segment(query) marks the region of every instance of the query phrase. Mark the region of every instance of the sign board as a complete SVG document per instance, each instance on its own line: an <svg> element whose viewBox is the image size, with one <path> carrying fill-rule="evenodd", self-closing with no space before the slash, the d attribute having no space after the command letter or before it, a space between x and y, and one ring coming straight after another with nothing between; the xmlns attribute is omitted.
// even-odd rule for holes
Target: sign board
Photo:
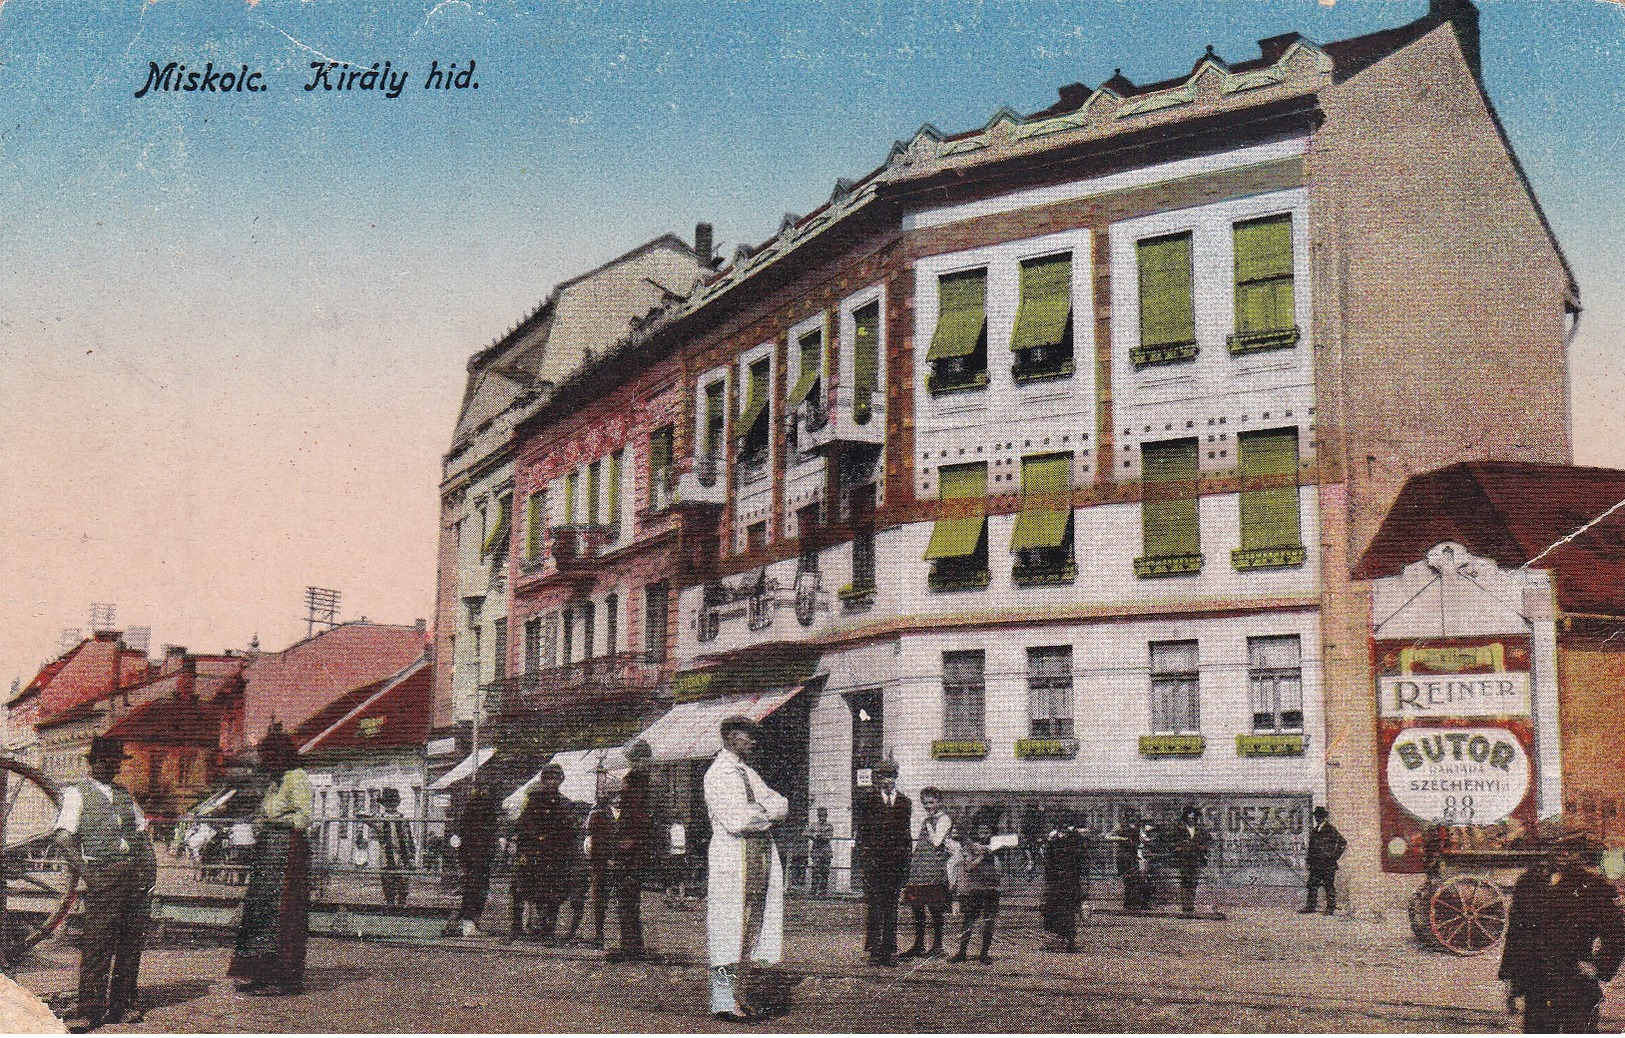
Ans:
<svg viewBox="0 0 1625 1038"><path fill-rule="evenodd" d="M1461 728L1414 726L1402 729L1391 744L1386 767L1388 789L1395 800L1414 819L1428 825L1491 825L1507 819L1523 802L1530 789L1531 762L1516 734L1503 727Z"/></svg>
<svg viewBox="0 0 1625 1038"><path fill-rule="evenodd" d="M1484 675L1396 675L1379 677L1379 705L1381 716L1386 718L1423 717L1530 717L1530 675L1526 672L1504 672Z"/></svg>

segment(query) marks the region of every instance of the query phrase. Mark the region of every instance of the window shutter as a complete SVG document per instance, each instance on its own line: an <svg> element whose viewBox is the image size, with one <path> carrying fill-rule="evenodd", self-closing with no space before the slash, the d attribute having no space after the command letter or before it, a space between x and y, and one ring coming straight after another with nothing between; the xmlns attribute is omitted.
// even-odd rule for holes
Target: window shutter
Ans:
<svg viewBox="0 0 1625 1038"><path fill-rule="evenodd" d="M1020 298L1010 348L1017 351L1062 344L1071 317L1071 255L1067 254L1023 262L1020 268Z"/></svg>
<svg viewBox="0 0 1625 1038"><path fill-rule="evenodd" d="M871 411L873 394L878 390L879 374L879 302L873 302L859 309L854 315L854 383L853 387L854 417L859 423L866 421Z"/></svg>
<svg viewBox="0 0 1625 1038"><path fill-rule="evenodd" d="M1072 514L1070 492L1072 456L1068 453L1023 457L1021 471L1021 509L1012 532L1010 548L1012 552L1033 549L1058 548L1064 545L1067 526Z"/></svg>
<svg viewBox="0 0 1625 1038"><path fill-rule="evenodd" d="M946 276L939 279L939 299L937 327L925 359L931 361L969 356L975 352L985 333L986 270L980 270Z"/></svg>
<svg viewBox="0 0 1625 1038"><path fill-rule="evenodd" d="M617 451L609 456L607 476L607 523L610 527L618 529L621 517L620 504L621 478L623 459L623 452Z"/></svg>
<svg viewBox="0 0 1625 1038"><path fill-rule="evenodd" d="M721 453L725 419L724 415L725 407L724 398L726 385L724 380L719 379L707 385L705 393L705 431L704 454L708 457L715 457Z"/></svg>
<svg viewBox="0 0 1625 1038"><path fill-rule="evenodd" d="M1141 346L1151 346L1195 343L1195 329L1191 233L1137 242L1141 341Z"/></svg>
<svg viewBox="0 0 1625 1038"><path fill-rule="evenodd" d="M1287 214L1236 224L1233 231L1234 249L1236 331L1241 334L1291 329L1295 326L1291 216Z"/></svg>
<svg viewBox="0 0 1625 1038"><path fill-rule="evenodd" d="M986 463L968 465L944 466L938 470L940 499L944 501L962 501L966 503L953 508L950 514L936 521L924 558L928 560L966 557L978 551L985 525Z"/></svg>
<svg viewBox="0 0 1625 1038"><path fill-rule="evenodd" d="M1198 493L1198 442L1195 438L1146 444L1142 445L1142 519L1145 557L1151 558L1197 554L1200 550Z"/></svg>
<svg viewBox="0 0 1625 1038"><path fill-rule="evenodd" d="M1242 484L1240 499L1241 544L1242 550L1301 545L1298 487L1296 481L1298 466L1297 429L1289 428L1241 434L1239 438L1239 456ZM1282 485L1259 486L1269 476L1268 482Z"/></svg>

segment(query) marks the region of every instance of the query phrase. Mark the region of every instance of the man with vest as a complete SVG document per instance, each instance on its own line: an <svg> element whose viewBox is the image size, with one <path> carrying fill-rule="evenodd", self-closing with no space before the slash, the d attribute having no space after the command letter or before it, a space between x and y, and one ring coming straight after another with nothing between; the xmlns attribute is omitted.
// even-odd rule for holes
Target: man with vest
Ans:
<svg viewBox="0 0 1625 1038"><path fill-rule="evenodd" d="M143 1015L136 1001L139 966L149 912L149 896L156 881L156 862L146 819L128 791L113 782L125 757L121 740L94 736L88 753L91 777L64 789L54 837L78 873L84 886L84 909L77 1014L64 1023L77 1034L105 1023L140 1023Z"/></svg>

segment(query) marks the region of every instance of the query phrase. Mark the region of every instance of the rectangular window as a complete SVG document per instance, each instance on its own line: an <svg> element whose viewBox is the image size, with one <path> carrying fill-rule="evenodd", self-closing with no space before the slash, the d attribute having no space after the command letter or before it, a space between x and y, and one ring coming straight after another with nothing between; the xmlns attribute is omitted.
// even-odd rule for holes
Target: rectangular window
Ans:
<svg viewBox="0 0 1625 1038"><path fill-rule="evenodd" d="M673 426L667 425L652 431L649 438L649 465L650 477L649 506L651 510L659 510L669 504L675 483L672 475L675 443Z"/></svg>
<svg viewBox="0 0 1625 1038"><path fill-rule="evenodd" d="M484 672L483 626L473 626L471 632L472 636L471 643L472 660L476 684L482 684Z"/></svg>
<svg viewBox="0 0 1625 1038"><path fill-rule="evenodd" d="M604 604L605 620L605 653L612 655L618 650L618 639L619 611L620 606L618 593L611 593L606 596Z"/></svg>
<svg viewBox="0 0 1625 1038"><path fill-rule="evenodd" d="M542 657L543 667L552 668L559 666L560 620L558 613L548 613L544 618L542 636Z"/></svg>
<svg viewBox="0 0 1625 1038"><path fill-rule="evenodd" d="M726 380L718 378L705 386L705 414L702 441L702 455L709 459L719 459L723 452L726 418L725 396L726 392Z"/></svg>
<svg viewBox="0 0 1625 1038"><path fill-rule="evenodd" d="M1070 646L1031 647L1027 650L1029 698L1030 734L1032 738L1070 738L1074 735L1072 696L1072 651Z"/></svg>
<svg viewBox="0 0 1625 1038"><path fill-rule="evenodd" d="M856 424L866 424L872 415L873 399L879 388L879 351L880 305L876 300L859 308L854 313L853 398L853 419Z"/></svg>
<svg viewBox="0 0 1625 1038"><path fill-rule="evenodd" d="M529 618L524 622L523 635L524 673L533 675L541 668L542 662L543 634L543 618L538 616Z"/></svg>
<svg viewBox="0 0 1625 1038"><path fill-rule="evenodd" d="M976 650L943 652L944 736L946 740L980 741L985 739L985 707L984 652Z"/></svg>
<svg viewBox="0 0 1625 1038"><path fill-rule="evenodd" d="M537 560L542 554L543 549L546 508L546 491L539 489L528 496L526 504L525 535L525 558L529 561Z"/></svg>
<svg viewBox="0 0 1625 1038"><path fill-rule="evenodd" d="M489 555L503 555L507 552L512 504L512 497L511 493L498 498L495 521L489 528L481 550L482 559Z"/></svg>
<svg viewBox="0 0 1625 1038"><path fill-rule="evenodd" d="M493 622L493 682L500 683L505 680L507 672L507 618L496 618Z"/></svg>
<svg viewBox="0 0 1625 1038"><path fill-rule="evenodd" d="M564 521L564 526L571 526L576 523L579 483L579 470L571 470L566 476L565 482Z"/></svg>
<svg viewBox="0 0 1625 1038"><path fill-rule="evenodd" d="M1157 733L1198 733L1200 729L1199 703L1198 644L1195 640L1150 643L1150 667L1152 698L1151 709L1152 732Z"/></svg>
<svg viewBox="0 0 1625 1038"><path fill-rule="evenodd" d="M1020 265L1020 296L1010 347L1016 355L1012 373L1017 383L1069 376L1073 373L1072 302L1071 285L1072 259L1071 253L1025 261Z"/></svg>
<svg viewBox="0 0 1625 1038"><path fill-rule="evenodd" d="M577 630L576 608L570 605L563 610L562 619L562 644L560 660L560 664L567 665L575 661L575 651L579 636Z"/></svg>
<svg viewBox="0 0 1625 1038"><path fill-rule="evenodd" d="M662 581L648 585L645 589L644 640L646 662L652 664L662 663L667 659L668 617L670 591L668 582Z"/></svg>
<svg viewBox="0 0 1625 1038"><path fill-rule="evenodd" d="M937 326L925 358L932 368L927 379L927 391L934 394L980 389L987 385L986 269L946 275L939 279Z"/></svg>
<svg viewBox="0 0 1625 1038"><path fill-rule="evenodd" d="M799 552L798 571L816 573L818 569L819 551L818 538L820 511L820 503L815 501L797 510L797 531Z"/></svg>
<svg viewBox="0 0 1625 1038"><path fill-rule="evenodd" d="M798 359L798 379L786 399L786 410L794 410L811 396L816 404L818 395L814 391L820 384L823 364L822 349L823 338L821 330L816 329L801 336L797 341Z"/></svg>
<svg viewBox="0 0 1625 1038"><path fill-rule="evenodd" d="M746 529L746 550L753 551L766 547L768 536L768 525L765 521L748 525Z"/></svg>
<svg viewBox="0 0 1625 1038"><path fill-rule="evenodd" d="M875 590L875 546L874 531L870 529L862 529L857 532L852 543L852 591L857 594L869 594Z"/></svg>
<svg viewBox="0 0 1625 1038"><path fill-rule="evenodd" d="M1025 586L1070 583L1076 576L1072 545L1071 453L1024 456L1021 462L1021 507L1012 532L1010 550L1018 556L1013 576L1016 583Z"/></svg>
<svg viewBox="0 0 1625 1038"><path fill-rule="evenodd" d="M933 590L957 590L986 587L988 583L988 558L985 509L987 467L984 462L966 465L942 466L938 471L940 499L943 503L924 556L932 564L929 587Z"/></svg>
<svg viewBox="0 0 1625 1038"><path fill-rule="evenodd" d="M1291 214L1281 214L1235 224L1233 230L1235 290L1235 333L1229 337L1228 345L1232 354L1293 346L1300 338L1295 315L1292 228Z"/></svg>
<svg viewBox="0 0 1625 1038"><path fill-rule="evenodd" d="M1301 565L1307 555L1301 542L1298 482L1298 432L1296 427L1245 433L1238 435L1238 455L1241 489L1239 501L1241 547L1231 555L1236 569L1270 568Z"/></svg>
<svg viewBox="0 0 1625 1038"><path fill-rule="evenodd" d="M1140 345L1131 352L1131 361L1137 367L1191 360L1197 355L1192 260L1192 234L1188 232L1136 242L1140 320Z"/></svg>
<svg viewBox="0 0 1625 1038"><path fill-rule="evenodd" d="M600 487L601 461L594 461L587 466L584 512L585 522L589 525L596 525L601 519L600 505Z"/></svg>
<svg viewBox="0 0 1625 1038"><path fill-rule="evenodd" d="M612 543L619 539L621 523L621 485L624 456L623 451L617 451L609 455L606 476L606 524L609 528L608 539Z"/></svg>
<svg viewBox="0 0 1625 1038"><path fill-rule="evenodd" d="M1142 444L1142 523L1144 556L1134 562L1136 574L1142 577L1166 576L1199 572L1201 567L1198 482L1199 468L1197 438L1189 438Z"/></svg>
<svg viewBox="0 0 1625 1038"><path fill-rule="evenodd" d="M1248 675L1254 732L1302 731L1303 723L1300 641L1297 635L1248 638Z"/></svg>

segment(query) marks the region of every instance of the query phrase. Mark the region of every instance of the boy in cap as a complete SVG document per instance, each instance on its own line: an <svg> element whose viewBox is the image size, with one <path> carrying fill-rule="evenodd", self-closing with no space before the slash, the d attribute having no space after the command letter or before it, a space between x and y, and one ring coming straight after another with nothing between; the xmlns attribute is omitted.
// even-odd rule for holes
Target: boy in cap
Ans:
<svg viewBox="0 0 1625 1038"><path fill-rule="evenodd" d="M143 1015L136 1003L139 968L149 910L149 896L156 882L156 862L146 819L128 791L114 782L126 753L119 739L93 736L88 757L91 777L64 789L53 840L64 850L83 883L85 900L77 1013L64 1024L76 1034L106 1023L140 1023Z"/></svg>

